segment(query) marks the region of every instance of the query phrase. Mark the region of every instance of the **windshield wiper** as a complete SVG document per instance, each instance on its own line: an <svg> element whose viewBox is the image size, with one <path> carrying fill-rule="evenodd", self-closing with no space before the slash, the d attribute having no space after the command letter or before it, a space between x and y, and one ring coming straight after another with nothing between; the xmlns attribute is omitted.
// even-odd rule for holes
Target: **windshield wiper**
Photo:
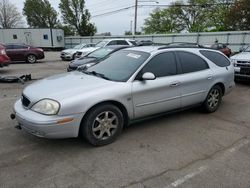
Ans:
<svg viewBox="0 0 250 188"><path fill-rule="evenodd" d="M83 70L82 72L89 75L92 75L103 78L103 79L110 80L110 79L103 74L95 72L96 71L89 71Z"/></svg>

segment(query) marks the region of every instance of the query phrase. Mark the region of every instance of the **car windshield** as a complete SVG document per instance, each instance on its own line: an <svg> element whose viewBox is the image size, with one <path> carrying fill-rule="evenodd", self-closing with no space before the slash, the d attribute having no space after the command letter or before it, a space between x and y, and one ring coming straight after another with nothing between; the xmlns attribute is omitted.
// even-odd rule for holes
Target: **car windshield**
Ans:
<svg viewBox="0 0 250 188"><path fill-rule="evenodd" d="M107 44L108 41L100 41L102 42L98 42L96 45L96 47L102 47Z"/></svg>
<svg viewBox="0 0 250 188"><path fill-rule="evenodd" d="M243 51L246 52L250 52L250 46L249 46Z"/></svg>
<svg viewBox="0 0 250 188"><path fill-rule="evenodd" d="M84 44L78 44L80 45L76 45L73 49L80 49L84 46L86 45Z"/></svg>
<svg viewBox="0 0 250 188"><path fill-rule="evenodd" d="M122 50L114 53L109 57L103 61L87 69L87 71L92 72L94 72L103 75L110 80L124 82L128 80L132 75L145 61L150 55L149 53L130 50Z"/></svg>
<svg viewBox="0 0 250 188"><path fill-rule="evenodd" d="M99 59L104 57L113 51L115 49L105 48L101 48L97 50L96 50L88 55L87 57L93 57Z"/></svg>

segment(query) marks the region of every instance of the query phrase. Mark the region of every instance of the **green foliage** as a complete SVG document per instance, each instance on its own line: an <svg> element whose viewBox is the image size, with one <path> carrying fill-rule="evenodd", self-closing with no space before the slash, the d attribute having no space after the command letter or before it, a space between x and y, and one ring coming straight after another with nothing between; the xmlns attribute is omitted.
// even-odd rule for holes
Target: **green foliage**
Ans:
<svg viewBox="0 0 250 188"><path fill-rule="evenodd" d="M96 31L96 27L93 24L89 22L90 18L90 14L88 10L89 9L85 9L85 4L84 0L61 0L59 6L62 16L64 23L68 25L72 25L80 36L91 36L95 34L97 30Z"/></svg>
<svg viewBox="0 0 250 188"><path fill-rule="evenodd" d="M69 25L64 25L60 24L56 27L59 29L62 29L64 31L64 35L67 36L73 36L77 33L76 32L75 28Z"/></svg>
<svg viewBox="0 0 250 188"><path fill-rule="evenodd" d="M31 27L37 27L35 28L42 27L49 27L53 28L53 27L57 26L58 22L57 17L57 13L53 7L51 5L48 0L26 0L24 3L23 14L26 16L28 25Z"/></svg>
<svg viewBox="0 0 250 188"><path fill-rule="evenodd" d="M250 5L249 0L237 0L230 8L227 14L226 15L225 23L227 27L228 30L250 30Z"/></svg>
<svg viewBox="0 0 250 188"><path fill-rule="evenodd" d="M188 3L186 3L190 6L183 6L183 13L182 18L184 19L185 25L186 30L190 32L202 32L206 30L208 28L212 26L211 23L209 15L213 8L208 4L214 4L215 2L215 0L188 0Z"/></svg>
<svg viewBox="0 0 250 188"><path fill-rule="evenodd" d="M172 33L184 31L193 32L218 31L235 30L250 30L250 5L249 0L188 0L186 4L182 1L178 1L173 4L169 7L164 9L157 9L152 12L149 17L145 21L143 29L144 33L149 34Z"/></svg>
<svg viewBox="0 0 250 188"><path fill-rule="evenodd" d="M132 32L130 31L125 31L124 35L132 35Z"/></svg>
<svg viewBox="0 0 250 188"><path fill-rule="evenodd" d="M185 28L184 24L183 15L183 11L181 8L182 2L176 2L170 7L166 9L156 9L151 13L149 18L145 20L143 31L147 34L152 34L150 33L158 34L162 33L179 32L183 30Z"/></svg>

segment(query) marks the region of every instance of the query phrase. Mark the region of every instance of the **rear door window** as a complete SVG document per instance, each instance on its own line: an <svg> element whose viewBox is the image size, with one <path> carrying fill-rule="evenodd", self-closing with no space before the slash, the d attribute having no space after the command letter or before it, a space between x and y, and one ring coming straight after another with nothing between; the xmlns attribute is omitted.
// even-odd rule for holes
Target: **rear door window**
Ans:
<svg viewBox="0 0 250 188"><path fill-rule="evenodd" d="M115 39L114 41L110 41L107 45L117 45L117 41Z"/></svg>
<svg viewBox="0 0 250 188"><path fill-rule="evenodd" d="M13 45L13 49L27 49L28 47L24 45Z"/></svg>
<svg viewBox="0 0 250 188"><path fill-rule="evenodd" d="M230 64L230 62L226 57L219 53L211 51L203 50L201 50L200 53L208 59L218 66L223 67L229 66Z"/></svg>
<svg viewBox="0 0 250 188"><path fill-rule="evenodd" d="M117 45L130 45L126 42L128 41L122 40L118 40L117 43Z"/></svg>
<svg viewBox="0 0 250 188"><path fill-rule="evenodd" d="M4 48L9 49L13 49L13 45L8 44L4 46L6 47Z"/></svg>
<svg viewBox="0 0 250 188"><path fill-rule="evenodd" d="M194 54L189 52L178 51L176 52L181 65L182 71L182 73L188 73L200 71L204 70L209 68L209 67L206 61L200 57Z"/></svg>

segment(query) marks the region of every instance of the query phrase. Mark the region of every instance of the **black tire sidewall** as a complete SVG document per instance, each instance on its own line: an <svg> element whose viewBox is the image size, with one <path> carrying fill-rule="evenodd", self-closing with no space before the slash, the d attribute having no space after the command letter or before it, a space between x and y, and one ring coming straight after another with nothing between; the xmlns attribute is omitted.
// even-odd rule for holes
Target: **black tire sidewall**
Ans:
<svg viewBox="0 0 250 188"><path fill-rule="evenodd" d="M119 136L122 131L124 123L124 118L122 113L119 108L111 104L105 104L103 105L102 105L95 107L88 112L82 123L80 131L84 138L91 144L95 146L99 146L106 145L111 143ZM110 111L114 113L118 118L118 126L116 131L114 135L113 135L109 138L105 140L100 140L96 138L95 137L92 132L92 126L93 122L98 115L104 111Z"/></svg>
<svg viewBox="0 0 250 188"><path fill-rule="evenodd" d="M222 99L222 90L220 86L216 85L212 87L209 92L205 101L203 105L205 111L209 113L213 113L214 112L218 109L221 103ZM210 94L214 89L217 89L219 92L219 100L217 106L215 108L211 108L208 103L208 99Z"/></svg>

